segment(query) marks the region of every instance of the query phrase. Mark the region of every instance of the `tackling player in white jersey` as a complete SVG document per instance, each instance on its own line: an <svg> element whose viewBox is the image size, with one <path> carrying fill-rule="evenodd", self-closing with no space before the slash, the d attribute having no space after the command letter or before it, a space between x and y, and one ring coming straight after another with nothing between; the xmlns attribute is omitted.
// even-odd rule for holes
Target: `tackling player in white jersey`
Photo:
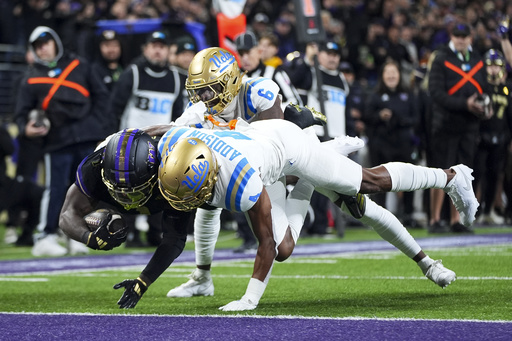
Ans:
<svg viewBox="0 0 512 341"><path fill-rule="evenodd" d="M176 122L177 125L219 129L233 129L239 117L249 122L261 119L282 118L292 121L303 128L322 121L322 115L313 110L287 105L283 113L277 86L268 78L245 79L234 58L228 51L218 48L208 48L196 54L189 69L189 78L186 85L194 105L190 106ZM373 228L385 240L389 242L417 263L427 277L443 288L455 279L455 273L443 267L440 263L429 258L394 215L360 194L356 197L345 197L342 201L337 193L321 191L334 201L347 213L352 215ZM197 269L189 276L190 280L168 292L167 297L209 296L214 294L214 287L210 271L216 242L220 229L220 216L222 209L209 210L198 208L194 223L194 234ZM289 206L297 209L299 219L309 204L306 199L313 187L305 181L300 180L288 198ZM345 139L347 143L342 152L345 155L362 147L362 141L354 139ZM167 130L160 128L149 134L162 135ZM449 274L449 276L432 276L436 271Z"/></svg>
<svg viewBox="0 0 512 341"><path fill-rule="evenodd" d="M259 243L252 276L245 295L240 299L220 308L225 311L251 310L256 308L269 279L274 259L284 261L290 256L300 233L305 215L304 211L288 205L283 177L292 174L310 185L310 190L297 199L300 203L308 202L314 187L329 188L331 192L352 195L385 191L409 191L431 188L442 188L449 194L460 213L464 223L469 225L473 222L478 204L471 186L471 171L467 166L459 165L447 170L429 168L401 163L390 163L370 169L364 168L338 153L326 143L322 144L295 125L283 120L265 120L246 125L238 123L238 129L234 131L208 131L189 128L173 128L164 135L159 144L159 150L162 160L159 170L159 185L162 193L173 207L179 210L191 210L204 204L246 213ZM424 272L429 278L443 287L455 280L455 273L426 257L430 261L419 264L422 269L430 262ZM390 229L387 233L397 233Z"/></svg>

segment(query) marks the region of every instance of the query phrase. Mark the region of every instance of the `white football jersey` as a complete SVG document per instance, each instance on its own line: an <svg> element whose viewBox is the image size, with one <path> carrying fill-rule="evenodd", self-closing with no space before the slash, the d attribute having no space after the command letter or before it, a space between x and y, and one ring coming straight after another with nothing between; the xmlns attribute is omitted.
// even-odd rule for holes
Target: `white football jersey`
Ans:
<svg viewBox="0 0 512 341"><path fill-rule="evenodd" d="M219 123L227 123L231 120L241 118L245 121L250 122L260 113L271 108L279 95L279 87L275 82L268 78L259 77L253 78L246 78L244 77L240 91L233 101L224 109L220 115L216 115L215 118ZM223 128L215 125L206 118L207 114L206 107L202 101L195 104L191 104L186 108L184 112L175 122L175 126L190 126L198 128Z"/></svg>
<svg viewBox="0 0 512 341"><path fill-rule="evenodd" d="M214 188L214 194L209 204L213 206L235 211L245 212L255 204L261 193L263 186L269 186L275 183L284 175L295 175L310 181L313 185L331 189L353 196L358 192L362 177L361 166L325 145L321 144L315 136L309 136L294 124L284 120L262 120L249 125L243 122L234 130L211 130L186 127L174 127L167 131L161 139L158 148L160 155L164 156L170 147L180 139L194 137L203 141L214 152L219 168L218 180Z"/></svg>

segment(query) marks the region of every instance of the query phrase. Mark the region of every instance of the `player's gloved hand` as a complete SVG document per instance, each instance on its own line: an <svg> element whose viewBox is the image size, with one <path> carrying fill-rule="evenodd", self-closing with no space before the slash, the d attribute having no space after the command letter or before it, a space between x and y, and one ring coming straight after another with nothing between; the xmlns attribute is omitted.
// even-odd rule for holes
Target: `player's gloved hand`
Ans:
<svg viewBox="0 0 512 341"><path fill-rule="evenodd" d="M507 18L503 19L505 20L501 20L498 26L497 31L498 35L503 39L507 39L508 38L509 28L509 19Z"/></svg>
<svg viewBox="0 0 512 341"><path fill-rule="evenodd" d="M146 292L148 287L144 281L138 277L137 279L131 280L125 280L120 283L115 284L113 288L115 289L126 288L122 296L117 303L121 309L122 308L127 309L134 308L144 293Z"/></svg>
<svg viewBox="0 0 512 341"><path fill-rule="evenodd" d="M234 301L227 304L219 308L219 310L226 311L245 311L252 310L256 309L257 305L258 304L254 304L250 299L248 299L245 294L240 300Z"/></svg>
<svg viewBox="0 0 512 341"><path fill-rule="evenodd" d="M119 246L126 240L127 236L128 229L129 228L125 227L113 233L109 232L109 228L115 219L110 212L107 216L107 219L103 220L100 226L93 232L86 233L83 238L85 243L89 248L97 250L102 250L107 251Z"/></svg>

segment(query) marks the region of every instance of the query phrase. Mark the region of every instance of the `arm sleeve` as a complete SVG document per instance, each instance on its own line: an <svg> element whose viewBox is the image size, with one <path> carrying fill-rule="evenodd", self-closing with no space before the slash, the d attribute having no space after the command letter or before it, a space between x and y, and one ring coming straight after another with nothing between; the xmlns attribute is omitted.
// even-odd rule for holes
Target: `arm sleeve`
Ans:
<svg viewBox="0 0 512 341"><path fill-rule="evenodd" d="M162 223L163 223L162 227L164 232L162 241L158 247L147 265L142 272L141 275L148 279L152 284L162 274L183 251L186 241L186 228L192 215L192 212L169 211L172 213L164 212Z"/></svg>

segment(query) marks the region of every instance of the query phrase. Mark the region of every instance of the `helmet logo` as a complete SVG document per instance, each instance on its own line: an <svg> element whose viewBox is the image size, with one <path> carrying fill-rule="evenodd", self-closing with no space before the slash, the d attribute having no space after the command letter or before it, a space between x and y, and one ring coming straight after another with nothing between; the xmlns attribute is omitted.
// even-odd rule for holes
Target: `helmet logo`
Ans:
<svg viewBox="0 0 512 341"><path fill-rule="evenodd" d="M148 159L150 163L151 164L155 164L157 159L157 155L156 150L154 146L151 142L148 141Z"/></svg>
<svg viewBox="0 0 512 341"><path fill-rule="evenodd" d="M208 60L216 66L214 67L220 68L219 72L222 72L228 67L235 62L235 57L231 54L230 53L219 50L219 52L220 56L216 55L212 56L213 57Z"/></svg>
<svg viewBox="0 0 512 341"><path fill-rule="evenodd" d="M191 166L192 171L195 173L192 179L187 174L187 179L182 181L182 184L187 186L190 189L196 192L203 187L203 184L207 177L209 170L209 162L205 160L205 161L199 163L198 166L194 165Z"/></svg>

